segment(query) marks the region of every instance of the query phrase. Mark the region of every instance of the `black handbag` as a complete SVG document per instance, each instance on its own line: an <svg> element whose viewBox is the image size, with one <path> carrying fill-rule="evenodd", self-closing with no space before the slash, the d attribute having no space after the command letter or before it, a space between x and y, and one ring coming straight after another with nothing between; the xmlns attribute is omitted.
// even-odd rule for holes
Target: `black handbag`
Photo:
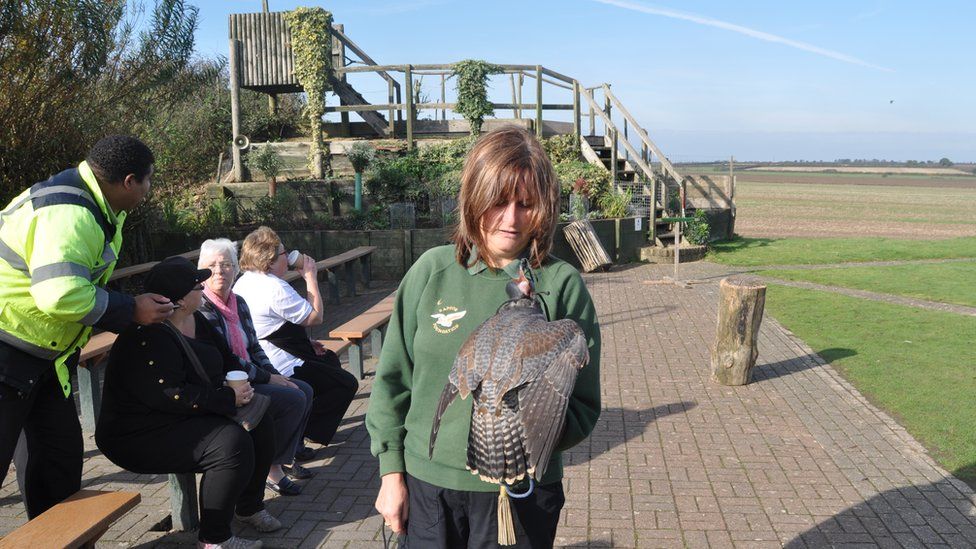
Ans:
<svg viewBox="0 0 976 549"><path fill-rule="evenodd" d="M247 431L251 431L262 419L270 404L270 397L255 393L249 402L236 408L235 413L227 416ZM204 369L198 357L183 334L170 322L166 319L163 323L174 335L199 376L208 384L213 384L209 376Z"/></svg>

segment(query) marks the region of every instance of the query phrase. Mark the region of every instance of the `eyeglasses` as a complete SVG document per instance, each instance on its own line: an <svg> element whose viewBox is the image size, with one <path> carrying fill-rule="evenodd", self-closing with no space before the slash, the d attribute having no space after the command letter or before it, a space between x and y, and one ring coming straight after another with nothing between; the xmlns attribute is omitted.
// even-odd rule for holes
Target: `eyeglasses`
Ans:
<svg viewBox="0 0 976 549"><path fill-rule="evenodd" d="M233 270L234 266L231 262L218 262L205 267L213 271L219 270L222 271L229 271Z"/></svg>

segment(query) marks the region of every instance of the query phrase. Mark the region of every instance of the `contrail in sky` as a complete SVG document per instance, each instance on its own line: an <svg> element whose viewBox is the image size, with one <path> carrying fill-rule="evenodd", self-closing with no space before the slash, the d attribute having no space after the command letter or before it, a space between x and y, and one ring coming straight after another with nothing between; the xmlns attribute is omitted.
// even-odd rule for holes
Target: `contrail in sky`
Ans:
<svg viewBox="0 0 976 549"><path fill-rule="evenodd" d="M798 49L841 61L887 72L896 72L892 69L873 64L842 53L826 49L813 45L719 20L694 14L681 12L664 8L653 7L624 0L593 0L600 3L643 13L678 19L731 31L764 41L782 44Z"/></svg>

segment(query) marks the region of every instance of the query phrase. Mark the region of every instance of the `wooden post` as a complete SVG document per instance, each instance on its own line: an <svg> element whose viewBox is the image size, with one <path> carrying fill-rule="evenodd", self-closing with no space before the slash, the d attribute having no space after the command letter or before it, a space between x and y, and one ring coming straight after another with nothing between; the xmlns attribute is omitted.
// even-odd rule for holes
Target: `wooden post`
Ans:
<svg viewBox="0 0 976 549"><path fill-rule="evenodd" d="M734 200L735 192L734 157L730 155L729 168L729 188L728 193L730 209L730 220L727 233L727 239L732 240L734 237L734 229L736 218L736 208Z"/></svg>
<svg viewBox="0 0 976 549"><path fill-rule="evenodd" d="M592 102L589 102L589 136L595 136L595 110Z"/></svg>
<svg viewBox="0 0 976 549"><path fill-rule="evenodd" d="M414 146L413 131L414 109L413 94L412 65L406 65L405 70L405 88L404 92L407 97L406 112L406 135L407 149L412 150Z"/></svg>
<svg viewBox="0 0 976 549"><path fill-rule="evenodd" d="M651 205L649 214L649 240L652 247L656 242L656 228L657 206L657 178L651 178Z"/></svg>
<svg viewBox="0 0 976 549"><path fill-rule="evenodd" d="M610 166L612 190L616 193L617 187L617 179L618 175L617 156L618 152L617 143L617 132L615 128L611 127L607 129L610 139Z"/></svg>
<svg viewBox="0 0 976 549"><path fill-rule="evenodd" d="M512 102L514 105L513 112L513 116L515 119L519 119L520 115L518 107L518 101L516 93L515 72L510 74L512 97Z"/></svg>
<svg viewBox="0 0 976 549"><path fill-rule="evenodd" d="M343 42L337 38L333 32L332 41L333 58L332 61L334 67L345 67L345 46ZM350 120L348 112L340 112L340 124L341 132L347 137L351 137ZM344 33L344 24L335 24L334 26L340 33ZM345 72L338 78L344 83L348 82ZM340 106L346 104L340 96Z"/></svg>
<svg viewBox="0 0 976 549"><path fill-rule="evenodd" d="M759 278L748 276L734 276L721 280L716 337L711 350L711 376L712 380L723 385L743 385L750 382L758 354L757 340L760 329L764 307L766 287Z"/></svg>
<svg viewBox="0 0 976 549"><path fill-rule="evenodd" d="M395 111L393 107L391 107L388 112L389 135L390 139L395 137ZM388 81L388 104L393 105L395 100L394 93L394 82L392 79Z"/></svg>
<svg viewBox="0 0 976 549"><path fill-rule="evenodd" d="M542 69L541 65L536 65L536 136L541 139L543 136L543 119L542 96L542 87L543 83L542 76Z"/></svg>
<svg viewBox="0 0 976 549"><path fill-rule="evenodd" d="M626 118L624 118L624 125L623 130L624 136L624 140L627 141L629 136L628 135L628 122ZM630 151L625 149L625 158L628 162L630 159L629 152Z"/></svg>
<svg viewBox="0 0 976 549"><path fill-rule="evenodd" d="M170 493L172 526L175 531L189 531L197 528L199 524L199 516L197 494L196 477L194 473L185 473L181 474L168 474Z"/></svg>
<svg viewBox="0 0 976 549"><path fill-rule="evenodd" d="M79 399L81 406L82 425L86 433L94 433L101 405L102 387L100 379L103 375L100 375L104 369L100 356L98 360L89 360L87 365L80 365L77 369L77 378L79 390Z"/></svg>
<svg viewBox="0 0 976 549"><path fill-rule="evenodd" d="M574 135L578 139L582 139L581 126L580 97L580 85L578 81L574 80L573 83L573 111Z"/></svg>
<svg viewBox="0 0 976 549"><path fill-rule="evenodd" d="M444 104L446 103L446 74L442 72L441 77L441 103ZM446 108L441 108L441 120L446 122Z"/></svg>
<svg viewBox="0 0 976 549"><path fill-rule="evenodd" d="M268 102L269 114L273 116L277 114L278 108L278 103L277 94L269 93L268 96Z"/></svg>
<svg viewBox="0 0 976 549"><path fill-rule="evenodd" d="M233 181L238 182L242 181L243 177L243 171L241 155L241 151L233 141L239 135L240 127L240 98L239 75L239 47L240 42L234 38L229 41L229 82L231 97L232 139L231 147L232 153L232 161Z"/></svg>
<svg viewBox="0 0 976 549"><path fill-rule="evenodd" d="M524 83L524 75L521 71L518 74L517 99L516 103L519 105L519 116L522 117L522 98L523 96L522 91Z"/></svg>

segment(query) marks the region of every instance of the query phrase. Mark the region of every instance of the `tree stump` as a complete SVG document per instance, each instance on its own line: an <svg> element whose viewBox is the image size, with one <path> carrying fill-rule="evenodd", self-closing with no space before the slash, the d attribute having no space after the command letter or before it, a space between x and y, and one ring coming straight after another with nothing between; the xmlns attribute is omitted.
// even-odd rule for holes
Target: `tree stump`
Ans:
<svg viewBox="0 0 976 549"><path fill-rule="evenodd" d="M759 278L748 276L736 276L723 279L720 284L720 299L719 303L716 338L711 350L711 377L715 382L725 385L744 385L750 381L758 354L757 341L764 308L766 287Z"/></svg>

